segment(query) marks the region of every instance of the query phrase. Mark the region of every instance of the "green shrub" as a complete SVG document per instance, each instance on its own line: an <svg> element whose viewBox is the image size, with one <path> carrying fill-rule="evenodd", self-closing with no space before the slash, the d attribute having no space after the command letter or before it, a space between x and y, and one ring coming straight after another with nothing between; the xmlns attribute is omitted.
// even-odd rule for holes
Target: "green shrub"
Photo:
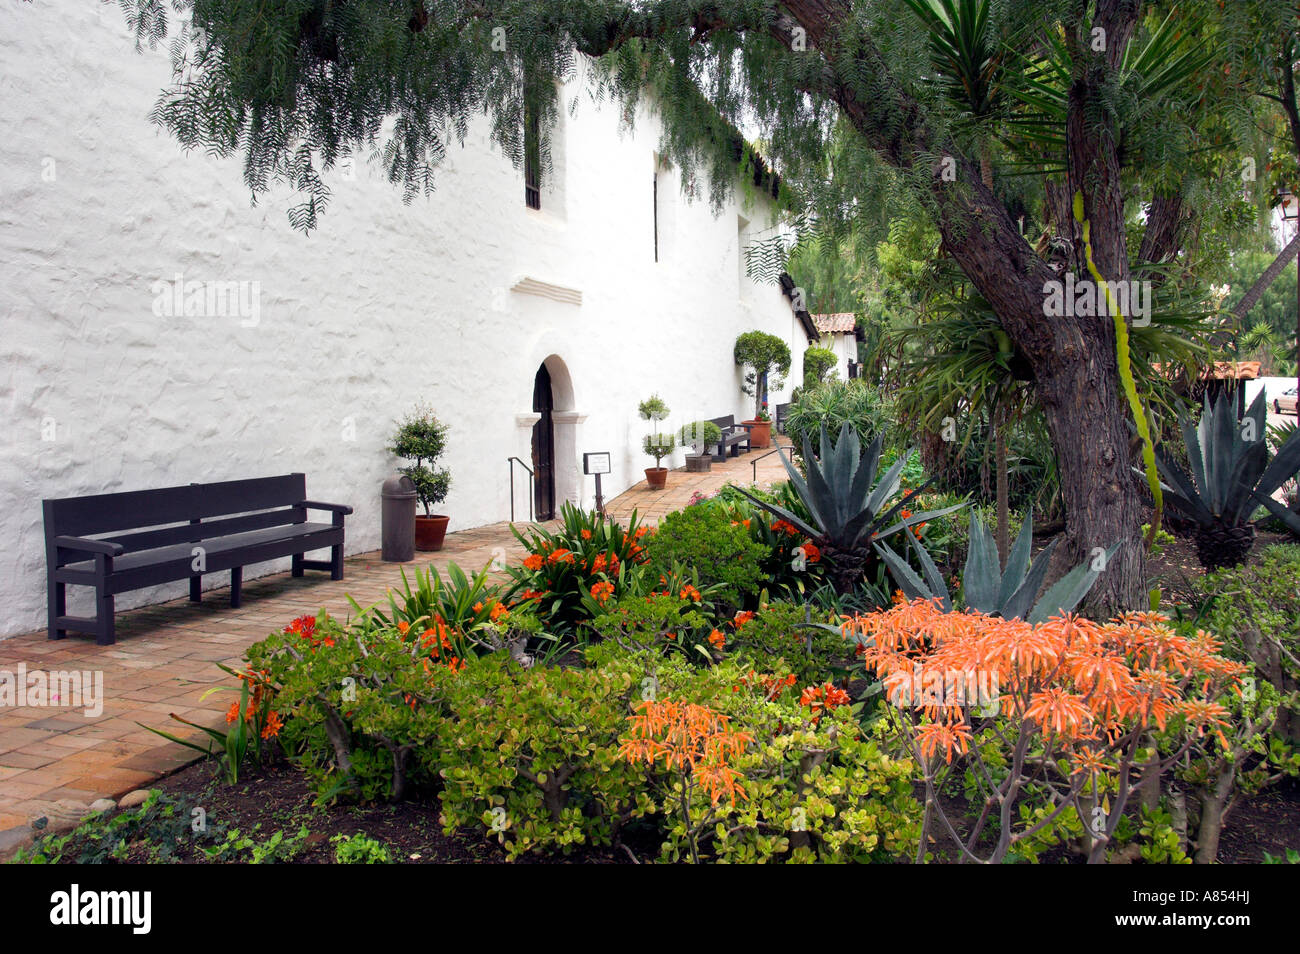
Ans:
<svg viewBox="0 0 1300 954"><path fill-rule="evenodd" d="M660 523L647 548L650 572L664 574L676 563L696 569L703 585L720 587L716 599L733 607L741 607L747 598L756 593L763 578L762 562L771 555L771 550L751 537L750 528L735 520L724 508L709 506L693 506L667 515Z"/></svg>
<svg viewBox="0 0 1300 954"><path fill-rule="evenodd" d="M630 595L608 605L607 611L592 620L591 627L602 639L614 641L623 647L639 650L658 649L672 649L690 654L699 652L709 659L708 637L713 625L711 618L701 611L701 593L692 587L674 592L670 589L646 596Z"/></svg>
<svg viewBox="0 0 1300 954"><path fill-rule="evenodd" d="M829 435L837 435L846 421L852 426L865 448L879 434L884 434L887 445L891 438L891 408L885 398L861 378L846 381L835 379L805 390L789 410L786 428L796 452L801 453L805 436L811 443L814 453L820 455L820 430L824 425Z"/></svg>
<svg viewBox="0 0 1300 954"><path fill-rule="evenodd" d="M386 798L396 800L429 787L430 780L409 755L433 739L446 708L437 692L435 674L464 668L464 658L456 655L447 627L435 627L418 633L385 626L365 615L345 626L322 612L308 624L299 619L294 626L251 646L244 654L251 668L259 672L273 691L269 704L284 721L280 734L282 744L312 781L323 801L343 795L365 802Z"/></svg>
<svg viewBox="0 0 1300 954"><path fill-rule="evenodd" d="M800 684L819 684L842 674L854 660L853 648L842 635L810 624L830 624L836 622L834 615L802 604L779 602L762 607L735 629L734 649L757 666L787 668L793 672Z"/></svg>
<svg viewBox="0 0 1300 954"><path fill-rule="evenodd" d="M640 696L644 672L627 663L582 669L522 668L501 655L480 660L448 682L451 717L441 723L438 744L421 752L429 771L442 775L442 819L448 834L463 826L479 827L502 844L512 859L530 851L555 850L567 853L576 845L608 845L629 820L651 813L655 807L646 789L644 770L618 759L617 744L633 699Z"/></svg>
<svg viewBox="0 0 1300 954"><path fill-rule="evenodd" d="M667 829L660 860L672 862L698 857L703 862L865 863L894 861L914 855L920 834L921 806L913 794L913 763L892 758L883 751L878 741L860 727L850 705L817 714L802 701L808 697L791 691L776 697L761 686L758 691L738 691L716 707L729 718L731 727L751 739L743 752L729 760L729 767L737 776L738 797L714 800L702 784L687 784L683 798L683 777L659 777Z"/></svg>
<svg viewBox="0 0 1300 954"><path fill-rule="evenodd" d="M685 448L699 447L700 453L704 453L708 446L716 444L721 438L721 429L710 420L702 420L689 423L681 427L678 434L681 445Z"/></svg>
<svg viewBox="0 0 1300 954"><path fill-rule="evenodd" d="M1204 602L1200 624L1225 640L1225 652L1234 658L1254 662L1257 675L1273 683L1289 711L1278 728L1292 741L1300 741L1300 670L1295 661L1300 655L1300 561L1300 545L1283 544L1266 547L1253 563L1206 574L1197 586Z"/></svg>
<svg viewBox="0 0 1300 954"><path fill-rule="evenodd" d="M335 846L335 861L340 864L390 864L392 860L387 846L363 833L359 832L351 836L336 835L330 840Z"/></svg>
<svg viewBox="0 0 1300 954"><path fill-rule="evenodd" d="M838 364L838 359L834 351L828 348L813 346L805 350L803 357L803 389L813 389L825 381L827 373Z"/></svg>

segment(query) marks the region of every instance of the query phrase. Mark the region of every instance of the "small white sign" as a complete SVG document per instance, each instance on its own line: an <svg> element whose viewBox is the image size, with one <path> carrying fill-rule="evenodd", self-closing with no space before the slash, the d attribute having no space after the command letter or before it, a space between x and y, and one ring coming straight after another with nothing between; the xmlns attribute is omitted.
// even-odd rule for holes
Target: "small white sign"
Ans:
<svg viewBox="0 0 1300 954"><path fill-rule="evenodd" d="M588 475L607 474L611 472L611 460L609 452L589 452L584 454L584 474Z"/></svg>

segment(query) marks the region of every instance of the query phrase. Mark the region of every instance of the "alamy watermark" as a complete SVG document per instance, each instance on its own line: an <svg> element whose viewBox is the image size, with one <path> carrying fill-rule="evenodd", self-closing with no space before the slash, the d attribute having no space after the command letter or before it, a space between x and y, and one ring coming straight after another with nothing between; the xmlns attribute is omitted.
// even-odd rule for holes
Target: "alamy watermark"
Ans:
<svg viewBox="0 0 1300 954"><path fill-rule="evenodd" d="M1043 286L1044 300L1044 314L1049 317L1081 317L1110 316L1112 305L1137 328L1150 325L1153 294L1151 281L1110 281L1098 283L1089 279L1077 279L1072 272L1066 272L1063 278L1046 281Z"/></svg>
<svg viewBox="0 0 1300 954"><path fill-rule="evenodd" d="M150 288L153 295L152 310L157 317L237 317L241 326L251 328L260 324L260 281L186 281L183 274L177 273L172 281L156 280Z"/></svg>
<svg viewBox="0 0 1300 954"><path fill-rule="evenodd" d="M102 714L104 697L104 676L102 670L60 671L28 670L25 663L20 663L16 670L0 670L0 707L81 708L87 718L96 718Z"/></svg>
<svg viewBox="0 0 1300 954"><path fill-rule="evenodd" d="M889 703L900 708L915 708L959 706L972 708L980 716L996 715L1000 706L1000 685L998 672L982 669L937 671L926 671L919 665L914 667L910 676L906 673L893 674L886 680L887 696Z"/></svg>

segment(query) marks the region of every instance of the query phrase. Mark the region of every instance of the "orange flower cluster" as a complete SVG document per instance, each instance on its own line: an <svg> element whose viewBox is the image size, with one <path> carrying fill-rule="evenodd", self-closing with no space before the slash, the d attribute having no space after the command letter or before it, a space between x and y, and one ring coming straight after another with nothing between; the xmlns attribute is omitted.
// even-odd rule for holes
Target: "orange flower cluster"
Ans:
<svg viewBox="0 0 1300 954"><path fill-rule="evenodd" d="M783 677L747 672L741 676L739 682L732 687L733 693L738 692L745 688L753 688L760 689L767 700L772 701L779 697L786 689L794 686L797 680L794 674L789 674Z"/></svg>
<svg viewBox="0 0 1300 954"><path fill-rule="evenodd" d="M848 704L851 700L847 692L828 682L822 686L805 688L801 694L800 704L811 710L813 722L818 722L822 714L840 706Z"/></svg>
<svg viewBox="0 0 1300 954"><path fill-rule="evenodd" d="M790 536L798 536L800 532L793 524L783 519L780 519L772 524L771 529L775 532L781 533Z"/></svg>
<svg viewBox="0 0 1300 954"><path fill-rule="evenodd" d="M704 706L665 699L643 701L637 706L638 712L630 717L631 731L629 737L620 740L619 755L630 763L645 761L649 765L662 761L669 768L690 774L708 795L715 807L724 797L734 808L737 798L748 799L741 782L742 775L730 764L731 760L741 755L753 738L750 734L731 730L729 718Z"/></svg>
<svg viewBox="0 0 1300 954"><path fill-rule="evenodd" d="M535 553L530 555L523 560L523 566L530 571L538 571L545 565L545 559L541 554Z"/></svg>
<svg viewBox="0 0 1300 954"><path fill-rule="evenodd" d="M706 640L717 649L722 649L726 641L726 636L719 629L713 628Z"/></svg>
<svg viewBox="0 0 1300 954"><path fill-rule="evenodd" d="M243 717L250 726L255 725L256 716L270 696L272 691L268 678L269 674L266 670L258 671L249 669L237 674L238 680L249 684L250 696L246 711L242 713ZM277 736L284 723L281 717L274 710L270 710L261 732L261 738L268 739ZM241 716L241 702L233 702L227 711L225 720L227 724L234 724ZM306 617L293 621L298 623Z"/></svg>
<svg viewBox="0 0 1300 954"><path fill-rule="evenodd" d="M301 616L293 620L283 631L287 634L295 634L308 641L313 650L322 644L332 648L335 644L333 636L326 636L322 639L315 636L316 618L313 616Z"/></svg>
<svg viewBox="0 0 1300 954"><path fill-rule="evenodd" d="M820 561L821 557L821 550L810 540L803 543L801 547L803 551L806 562L811 563L816 563Z"/></svg>
<svg viewBox="0 0 1300 954"><path fill-rule="evenodd" d="M846 618L842 630L847 638L861 637L868 645L862 654L866 668L883 678L888 699L919 680L944 679L948 673L979 673L996 682L1000 714L1029 722L1037 734L1072 760L1077 771L1095 769L1105 748L1132 728L1163 728L1177 715L1197 732L1215 732L1226 747L1221 728L1227 724L1228 711L1214 700L1218 690L1240 680L1247 668L1220 655L1221 643L1203 630L1191 637L1178 635L1161 613L1129 613L1104 624L1067 614L1038 625L970 612L945 612L935 602L918 599L865 615ZM962 700L929 698L916 706L926 717L914 727L917 745L925 758L941 750L949 760L971 742L971 729Z"/></svg>
<svg viewBox="0 0 1300 954"><path fill-rule="evenodd" d="M607 602L614 592L614 584L607 581L597 583L591 587L591 596L599 603L603 606Z"/></svg>
<svg viewBox="0 0 1300 954"><path fill-rule="evenodd" d="M736 614L733 621L735 628L738 630L756 617L753 611L743 611Z"/></svg>
<svg viewBox="0 0 1300 954"><path fill-rule="evenodd" d="M697 588L690 584L686 584L681 590L678 598L684 601L689 600L693 602L700 602L702 597L700 592Z"/></svg>

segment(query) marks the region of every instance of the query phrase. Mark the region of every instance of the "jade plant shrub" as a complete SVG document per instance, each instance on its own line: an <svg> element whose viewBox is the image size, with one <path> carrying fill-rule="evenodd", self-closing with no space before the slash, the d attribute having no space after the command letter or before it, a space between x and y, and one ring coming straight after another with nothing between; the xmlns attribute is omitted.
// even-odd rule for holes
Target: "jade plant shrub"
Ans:
<svg viewBox="0 0 1300 954"><path fill-rule="evenodd" d="M800 684L821 683L842 677L854 663L856 644L847 641L837 627L838 620L835 615L806 603L774 602L763 606L753 612L739 614L728 633L726 648L760 667L778 665L792 672Z"/></svg>
<svg viewBox="0 0 1300 954"><path fill-rule="evenodd" d="M539 526L525 535L513 527L511 531L528 552L522 563L508 569L511 581L506 593L509 600L534 601L536 613L549 632L572 636L590 615L589 608L593 587L608 584L611 594L620 594L625 591L625 568L645 563L647 559L644 539L651 530L640 524L635 511L626 528L617 522L594 512L585 512L567 503L561 507L561 526L553 531Z"/></svg>
<svg viewBox="0 0 1300 954"><path fill-rule="evenodd" d="M705 585L718 585L717 600L738 609L757 594L763 579L763 563L771 557L771 549L753 538L749 528L721 508L707 505L690 507L666 515L660 522L654 536L645 549L650 572L666 573L676 563L694 568Z"/></svg>
<svg viewBox="0 0 1300 954"><path fill-rule="evenodd" d="M298 623L251 646L244 654L250 668L258 672L269 686L274 707L282 719L281 744L310 779L322 801L342 797L364 802L386 799L396 801L429 788L432 781L412 754L432 742L446 710L440 695L438 675L462 672L466 666L445 623L416 632L404 620L391 627L366 614L345 625L322 612L309 625Z"/></svg>
<svg viewBox="0 0 1300 954"><path fill-rule="evenodd" d="M1281 544L1268 547L1250 564L1206 574L1197 584L1197 594L1201 601L1199 622L1224 638L1228 655L1254 664L1256 676L1271 683L1279 694L1282 706L1278 719L1278 733L1292 743L1300 743L1300 660L1300 571L1300 545Z"/></svg>
<svg viewBox="0 0 1300 954"><path fill-rule="evenodd" d="M587 668L522 667L503 653L482 659L470 670L442 680L447 687L450 718L441 722L436 744L421 750L428 771L442 777L442 820L448 833L463 827L476 828L502 845L511 859L530 852L570 851L577 845L611 845L625 825L654 811L643 770L618 759L617 742L634 698L639 698L657 670L672 671L675 664L662 658L643 663L629 653L599 657Z"/></svg>
<svg viewBox="0 0 1300 954"><path fill-rule="evenodd" d="M623 739L621 754L629 763L646 766L658 797L665 837L660 861L766 862L885 862L911 854L920 835L921 807L912 792L912 764L892 757L860 725L846 694L829 685L792 689L793 676L743 671L729 692L718 695L665 693L639 702ZM720 667L709 674L728 678L731 672Z"/></svg>
<svg viewBox="0 0 1300 954"><path fill-rule="evenodd" d="M670 588L644 596L630 594L605 606L604 611L591 620L591 630L602 639L612 641L626 650L643 651L653 649L679 652L712 661L710 635L716 631L699 590L690 583L676 590Z"/></svg>

